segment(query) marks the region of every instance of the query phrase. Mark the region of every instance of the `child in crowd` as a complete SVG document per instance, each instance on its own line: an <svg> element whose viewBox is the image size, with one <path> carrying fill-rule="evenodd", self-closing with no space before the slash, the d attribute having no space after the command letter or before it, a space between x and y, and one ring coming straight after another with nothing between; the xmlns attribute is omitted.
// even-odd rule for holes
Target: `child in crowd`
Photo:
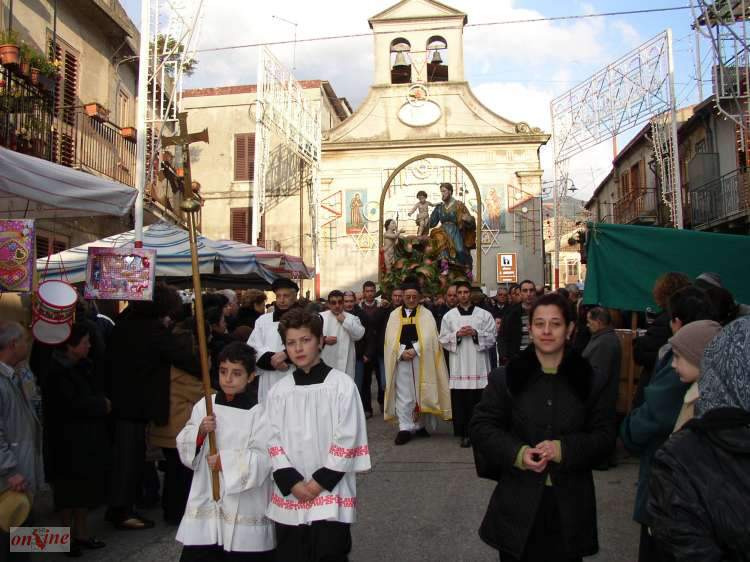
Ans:
<svg viewBox="0 0 750 562"><path fill-rule="evenodd" d="M255 377L255 351L244 343L235 342L226 346L218 355L220 391L213 396L214 414L206 416L205 398L194 406L191 418L177 437L177 446L182 462L195 471L186 510L177 534L177 540L184 544L180 562L231 560L251 562L271 562L275 546L274 523L265 517L271 490L271 463L268 453L268 430L262 405L258 405L256 395L247 389ZM212 470L220 473L220 499L215 503L212 494ZM210 455L206 435L216 431L217 455Z"/></svg>
<svg viewBox="0 0 750 562"><path fill-rule="evenodd" d="M298 309L286 314L279 323L279 330L290 360L297 366L294 372L277 383L270 391L265 404L271 433L268 450L273 464L274 489L267 513L275 522L278 541L277 560L301 562L332 561L345 562L351 549L350 523L354 522L357 499L355 474L371 468L364 413L359 394L351 377L328 366L320 360L322 345L322 321L319 315Z"/></svg>
<svg viewBox="0 0 750 562"><path fill-rule="evenodd" d="M700 365L704 350L710 342L721 329L721 324L711 320L701 320L687 324L674 335L669 341L672 347L673 353L672 366L683 383L692 383L685 394L684 403L675 425L674 432L680 430L684 424L694 417L694 406L699 397L698 380L700 376Z"/></svg>
<svg viewBox="0 0 750 562"><path fill-rule="evenodd" d="M427 236L429 232L429 206L436 206L427 200L427 193L421 189L417 194L418 201L407 215L411 216L416 211L418 211L416 221L418 228L418 236Z"/></svg>

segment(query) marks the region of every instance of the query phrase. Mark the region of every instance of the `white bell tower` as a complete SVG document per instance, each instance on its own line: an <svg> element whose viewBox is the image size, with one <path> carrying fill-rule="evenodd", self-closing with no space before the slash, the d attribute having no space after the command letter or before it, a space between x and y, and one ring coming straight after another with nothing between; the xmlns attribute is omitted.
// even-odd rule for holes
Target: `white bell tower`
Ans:
<svg viewBox="0 0 750 562"><path fill-rule="evenodd" d="M463 43L463 29L468 19L466 14L434 0L404 0L369 19L370 26L374 33L375 63L375 86L438 82L464 82Z"/></svg>

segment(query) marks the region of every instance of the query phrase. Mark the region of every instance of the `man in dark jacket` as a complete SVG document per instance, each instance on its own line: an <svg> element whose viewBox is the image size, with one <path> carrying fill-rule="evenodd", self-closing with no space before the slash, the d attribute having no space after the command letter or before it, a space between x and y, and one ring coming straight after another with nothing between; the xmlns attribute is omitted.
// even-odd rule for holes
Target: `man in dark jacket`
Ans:
<svg viewBox="0 0 750 562"><path fill-rule="evenodd" d="M588 312L587 319L588 328L592 335L582 354L590 363L595 375L595 387L598 389L606 387L612 394L610 398L611 402L615 407L619 385L622 351L620 341L613 328L611 316L605 308L595 307ZM614 452L614 446L608 462L604 462L595 468L604 470L615 465Z"/></svg>
<svg viewBox="0 0 750 562"><path fill-rule="evenodd" d="M119 529L142 529L152 527L153 522L135 513L133 509L141 482L145 455L145 431L149 420L161 426L167 423L169 416L170 367L174 364L193 372L200 372L195 359L184 357L181 347L169 328L170 316L179 312L181 301L175 289L162 284L155 286L153 302L132 302L118 319L114 328L107 353L110 366L112 415L114 419L113 436L113 467L110 494L110 507L106 516Z"/></svg>
<svg viewBox="0 0 750 562"><path fill-rule="evenodd" d="M375 377L378 388L377 402L382 408L384 393L384 375L380 370L378 358L383 353L381 345L378 354L378 339L382 321L381 317L382 313L375 298L376 292L376 284L371 281L366 281L363 285L363 299L354 309L360 320L365 329L365 335L355 344L358 362L362 361L362 380L360 388L360 395L365 413L368 418L372 416L371 389L373 374Z"/></svg>
<svg viewBox="0 0 750 562"><path fill-rule="evenodd" d="M528 313L536 297L536 290L535 283L530 280L525 280L520 283L521 302L512 306L509 310L502 324L501 330L504 345L503 350L506 361L508 361L519 355L530 343L529 333L529 320Z"/></svg>
<svg viewBox="0 0 750 562"><path fill-rule="evenodd" d="M699 382L700 396L696 405L696 418L690 421L657 452L653 463L648 502L652 534L668 557L681 562L699 562L712 561L745 562L750 559L750 503L747 499L750 488L750 369L750 317L744 317L728 325L705 349Z"/></svg>
<svg viewBox="0 0 750 562"><path fill-rule="evenodd" d="M641 524L641 537L639 549L639 562L660 562L664 560L648 529L652 521L646 510L646 504L652 461L655 453L669 437L673 430L683 404L684 396L689 384L681 382L672 365L673 351L668 347L656 364L653 376L644 390L644 399L642 404L631 411L621 424L620 435L626 448L633 453L640 455L639 477L633 516L634 520ZM714 316L711 304L704 292L694 287L690 286L679 290L670 297L668 309L673 333L677 333L682 326L697 320L713 320Z"/></svg>

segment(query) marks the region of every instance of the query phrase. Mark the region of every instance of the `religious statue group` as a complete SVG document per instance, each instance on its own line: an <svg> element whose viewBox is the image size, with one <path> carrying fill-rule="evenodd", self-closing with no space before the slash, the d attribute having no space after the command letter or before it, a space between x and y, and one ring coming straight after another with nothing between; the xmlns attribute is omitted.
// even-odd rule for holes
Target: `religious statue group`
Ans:
<svg viewBox="0 0 750 562"><path fill-rule="evenodd" d="M476 220L471 214L465 204L453 197L453 186L449 183L440 183L441 203L434 204L427 200L427 193L423 191L417 192L417 202L408 215L416 213L417 235L407 237L394 219L389 219L384 222L382 261L382 284L386 291L397 286L407 278L416 278L422 290L429 294L442 293L450 283L463 280L472 281L472 263L471 250L476 248L477 225Z"/></svg>

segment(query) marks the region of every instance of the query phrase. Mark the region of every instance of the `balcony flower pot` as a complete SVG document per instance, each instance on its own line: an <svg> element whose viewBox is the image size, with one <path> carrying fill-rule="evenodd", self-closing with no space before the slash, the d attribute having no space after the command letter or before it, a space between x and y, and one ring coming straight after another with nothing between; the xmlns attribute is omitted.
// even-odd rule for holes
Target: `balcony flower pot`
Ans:
<svg viewBox="0 0 750 562"><path fill-rule="evenodd" d="M89 103L84 105L84 110L87 115L91 118L98 121L104 122L108 120L109 111L100 104L98 103Z"/></svg>
<svg viewBox="0 0 750 562"><path fill-rule="evenodd" d="M120 131L121 136L125 139L133 141L136 141L137 136L137 132L136 128L132 127L123 127Z"/></svg>
<svg viewBox="0 0 750 562"><path fill-rule="evenodd" d="M30 69L31 71L30 63L27 62L22 59L19 65L19 70L21 75L26 79L30 79Z"/></svg>
<svg viewBox="0 0 750 562"><path fill-rule="evenodd" d="M18 46L14 44L2 44L0 47L0 60L2 61L2 65L5 66L17 65L19 61L20 50Z"/></svg>
<svg viewBox="0 0 750 562"><path fill-rule="evenodd" d="M44 74L40 74L38 80L38 87L43 91L51 93L55 82L55 78Z"/></svg>
<svg viewBox="0 0 750 562"><path fill-rule="evenodd" d="M30 67L30 78L32 85L37 86L39 85L40 69L32 67Z"/></svg>

